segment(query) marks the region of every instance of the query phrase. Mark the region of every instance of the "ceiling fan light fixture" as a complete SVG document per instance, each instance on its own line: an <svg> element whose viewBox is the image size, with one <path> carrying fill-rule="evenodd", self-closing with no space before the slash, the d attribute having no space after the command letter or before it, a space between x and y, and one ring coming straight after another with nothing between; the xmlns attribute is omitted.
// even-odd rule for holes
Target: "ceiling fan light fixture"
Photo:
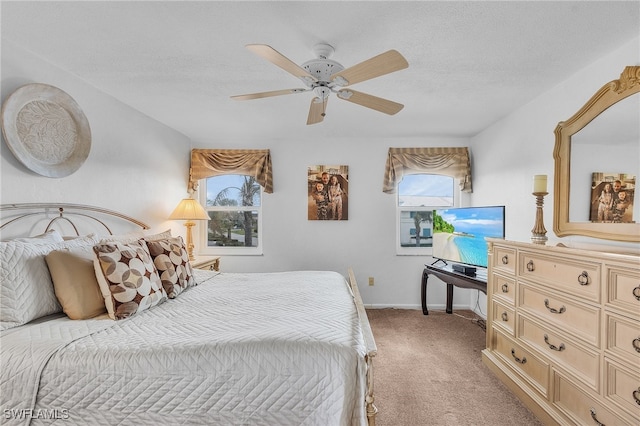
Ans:
<svg viewBox="0 0 640 426"><path fill-rule="evenodd" d="M336 85L342 87L347 86L349 85L349 81L342 76L337 76L331 80Z"/></svg>
<svg viewBox="0 0 640 426"><path fill-rule="evenodd" d="M331 89L327 86L323 85L319 85L319 86L314 87L313 91L319 98L323 100L328 98L331 93Z"/></svg>
<svg viewBox="0 0 640 426"><path fill-rule="evenodd" d="M348 90L341 90L337 92L337 96L342 99L347 100L353 96L353 92L352 92Z"/></svg>

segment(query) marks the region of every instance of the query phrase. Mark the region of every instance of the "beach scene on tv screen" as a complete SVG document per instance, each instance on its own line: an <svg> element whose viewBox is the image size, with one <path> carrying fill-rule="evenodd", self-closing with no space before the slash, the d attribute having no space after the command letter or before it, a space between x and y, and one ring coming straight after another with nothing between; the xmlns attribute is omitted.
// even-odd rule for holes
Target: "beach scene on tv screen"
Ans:
<svg viewBox="0 0 640 426"><path fill-rule="evenodd" d="M433 257L450 261L485 267L487 266L487 244L485 239L489 237L496 238L504 238L504 207L453 208L433 211Z"/></svg>

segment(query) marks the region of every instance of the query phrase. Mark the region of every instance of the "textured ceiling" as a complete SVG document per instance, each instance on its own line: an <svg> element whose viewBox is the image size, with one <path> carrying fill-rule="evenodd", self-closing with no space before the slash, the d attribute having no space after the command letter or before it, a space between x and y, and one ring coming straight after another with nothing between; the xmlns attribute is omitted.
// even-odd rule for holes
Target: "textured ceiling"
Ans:
<svg viewBox="0 0 640 426"><path fill-rule="evenodd" d="M537 96L640 33L640 1L631 1L445 2L322 2L166 1L58 2L2 1L1 39L17 44L138 110L198 141L259 138L268 139L310 137L373 137L472 136ZM314 58L313 47L318 42L330 43L336 49L332 58L346 68L392 48L401 52L410 64L407 69L354 85L353 89L404 104L404 109L392 117L331 96L324 123L306 126L311 92L247 101L230 100L232 95L301 87L299 80L244 48L249 43L267 43L298 64Z"/></svg>

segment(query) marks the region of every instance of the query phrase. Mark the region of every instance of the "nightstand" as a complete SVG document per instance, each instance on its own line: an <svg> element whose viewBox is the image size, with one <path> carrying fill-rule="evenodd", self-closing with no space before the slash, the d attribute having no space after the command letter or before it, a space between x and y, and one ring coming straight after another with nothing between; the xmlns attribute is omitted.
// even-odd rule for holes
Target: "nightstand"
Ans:
<svg viewBox="0 0 640 426"><path fill-rule="evenodd" d="M201 269L206 270L212 270L219 271L220 257L218 256L196 256L194 260L190 262L193 268Z"/></svg>

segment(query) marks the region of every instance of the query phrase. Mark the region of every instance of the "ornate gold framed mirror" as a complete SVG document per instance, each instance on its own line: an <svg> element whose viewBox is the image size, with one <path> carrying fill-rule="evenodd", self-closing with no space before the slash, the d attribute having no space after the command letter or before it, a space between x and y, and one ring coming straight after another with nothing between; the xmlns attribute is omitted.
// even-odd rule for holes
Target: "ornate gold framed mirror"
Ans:
<svg viewBox="0 0 640 426"><path fill-rule="evenodd" d="M618 79L609 82L593 95L585 105L569 119L558 124L555 130L556 139L553 155L555 160L553 229L557 236L579 235L603 239L630 242L640 242L640 222L636 197L635 180L640 169L640 66L627 66ZM613 220L597 220L591 213L600 189L594 180L595 172L618 173L629 180L621 179L626 195L631 199L627 203L629 211L625 219L618 223ZM616 174L603 179L618 179Z"/></svg>

